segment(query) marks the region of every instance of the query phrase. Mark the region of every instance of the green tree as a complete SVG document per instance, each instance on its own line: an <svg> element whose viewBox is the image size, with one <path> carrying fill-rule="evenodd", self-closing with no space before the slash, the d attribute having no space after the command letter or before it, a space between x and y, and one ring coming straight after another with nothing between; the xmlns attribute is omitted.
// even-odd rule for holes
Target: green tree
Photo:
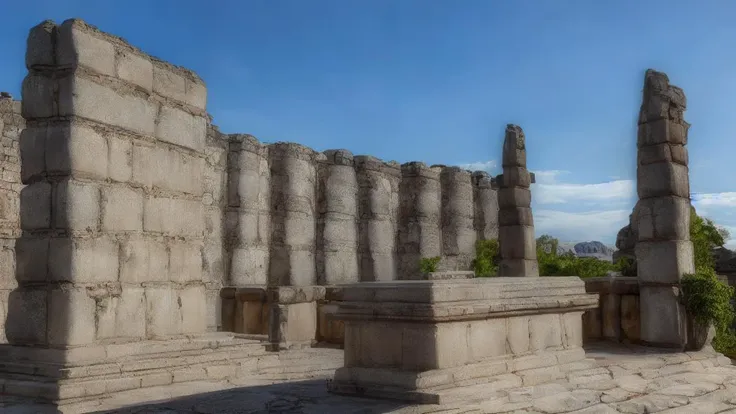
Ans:
<svg viewBox="0 0 736 414"><path fill-rule="evenodd" d="M488 240L478 240L476 243L476 257L473 262L473 267L476 277L485 277L496 276L500 259L499 242L495 239Z"/></svg>
<svg viewBox="0 0 736 414"><path fill-rule="evenodd" d="M694 259L696 271L716 268L712 252L714 248L723 246L730 237L729 232L724 228L716 225L709 219L701 217L698 215L694 207L691 207L690 224L690 237L693 244L694 254Z"/></svg>

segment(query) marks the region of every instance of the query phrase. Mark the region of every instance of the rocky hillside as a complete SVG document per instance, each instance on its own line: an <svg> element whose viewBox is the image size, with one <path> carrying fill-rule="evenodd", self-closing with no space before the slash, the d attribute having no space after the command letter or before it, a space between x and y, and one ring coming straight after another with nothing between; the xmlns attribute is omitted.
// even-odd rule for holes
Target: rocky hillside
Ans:
<svg viewBox="0 0 736 414"><path fill-rule="evenodd" d="M603 260L612 261L612 256L615 249L598 241L587 241L585 242L560 242L558 249L558 254L569 252L573 253L579 257L594 257Z"/></svg>

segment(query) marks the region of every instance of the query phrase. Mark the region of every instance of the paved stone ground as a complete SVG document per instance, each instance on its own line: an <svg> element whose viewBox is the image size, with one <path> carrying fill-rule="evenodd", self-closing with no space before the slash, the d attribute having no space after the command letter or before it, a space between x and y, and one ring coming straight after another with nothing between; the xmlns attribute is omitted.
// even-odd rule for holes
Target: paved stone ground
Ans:
<svg viewBox="0 0 736 414"><path fill-rule="evenodd" d="M586 348L588 357L597 360L598 367L568 373L566 378L535 386L496 387L491 384L482 384L454 391L457 403L444 406L409 406L398 403L332 395L327 392L326 379L275 383L271 380L255 378L235 384L194 382L127 392L114 396L101 405L85 408L80 406L64 412L100 412L120 414L216 414L348 414L393 413L397 414L442 413L508 413L521 414L544 413L610 414L623 413L680 413L697 414L720 413L736 414L736 368L729 359L710 352L688 353L670 353L644 348L605 344ZM0 405L0 412L11 414L55 412L47 407L23 405L6 401ZM137 400L150 402L135 406ZM505 377L505 384L515 384Z"/></svg>

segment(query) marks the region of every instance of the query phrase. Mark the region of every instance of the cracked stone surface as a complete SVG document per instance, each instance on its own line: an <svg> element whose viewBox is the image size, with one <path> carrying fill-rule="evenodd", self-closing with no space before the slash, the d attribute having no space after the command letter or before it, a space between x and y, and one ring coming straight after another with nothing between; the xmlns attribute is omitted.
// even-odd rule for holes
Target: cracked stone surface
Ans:
<svg viewBox="0 0 736 414"><path fill-rule="evenodd" d="M113 395L104 401L60 408L63 413L91 412L125 414L213 414L217 413L236 414L358 414L383 413L406 414L434 413L535 414L572 413L578 414L711 413L736 413L736 369L731 360L712 351L689 353L674 353L638 347L604 343L586 347L587 357L596 360L598 367L568 372L564 379L533 386L519 387L519 381L506 381L508 388L490 387L487 383L446 391L448 405L409 405L398 402L333 395L327 392L327 378L306 380L276 381L262 376L236 382L192 382L125 392ZM0 411L10 414L59 412L56 408L6 399L0 400Z"/></svg>

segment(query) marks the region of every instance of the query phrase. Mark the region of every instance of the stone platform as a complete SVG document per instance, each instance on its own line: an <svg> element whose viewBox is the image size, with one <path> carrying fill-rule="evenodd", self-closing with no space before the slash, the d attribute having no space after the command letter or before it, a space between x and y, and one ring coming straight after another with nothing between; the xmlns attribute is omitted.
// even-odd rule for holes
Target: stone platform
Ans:
<svg viewBox="0 0 736 414"><path fill-rule="evenodd" d="M105 400L82 403L60 408L63 413L170 414L229 414L292 413L315 414L423 414L427 413L522 414L543 414L571 413L575 414L660 413L704 414L713 413L736 414L736 367L726 358L710 350L691 353L675 353L669 351L603 342L585 348L587 356L594 365L566 372L563 377L535 385L525 385L523 377L513 374L503 374L496 377L491 386L487 384L464 387L453 394L454 401L441 405L412 405L400 402L334 395L326 390L331 372L314 372L313 379L293 381L275 379L273 374L255 374L250 377L230 381L205 379L116 393ZM333 366L342 362L342 351L330 349L312 349L310 353L290 354L300 360L299 364L289 357L269 361L274 372L292 371L292 378L300 379L313 363L328 365L323 361L332 361ZM5 414L56 413L56 408L48 405L32 405L23 400L0 397L0 411Z"/></svg>

